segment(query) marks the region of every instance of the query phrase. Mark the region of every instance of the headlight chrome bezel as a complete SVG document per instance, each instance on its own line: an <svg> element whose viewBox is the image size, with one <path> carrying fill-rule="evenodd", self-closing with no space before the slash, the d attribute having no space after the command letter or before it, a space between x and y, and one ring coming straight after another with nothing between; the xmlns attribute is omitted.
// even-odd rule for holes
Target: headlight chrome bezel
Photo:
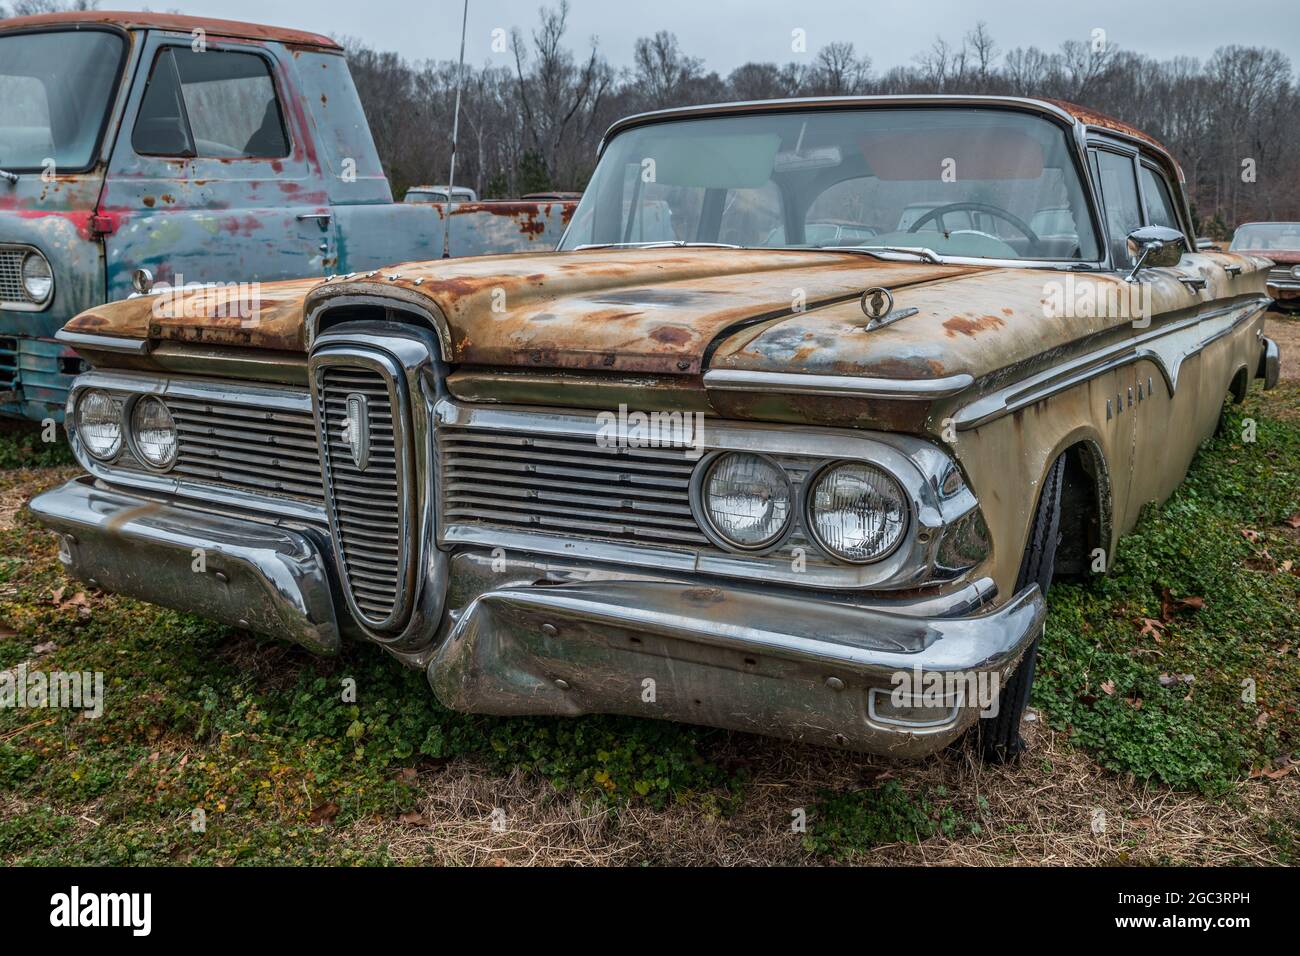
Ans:
<svg viewBox="0 0 1300 956"><path fill-rule="evenodd" d="M176 465L179 456L179 434L174 417L164 401L156 395L146 393L133 396L126 402L122 410L123 426L131 453L142 466L156 473L167 473ZM160 407L170 423L170 428L173 438L173 448L169 459L162 463L157 462L145 453L140 443L136 417L142 408L153 402Z"/></svg>
<svg viewBox="0 0 1300 956"><path fill-rule="evenodd" d="M24 294L28 297L31 306L38 309L45 309L53 300L55 288L55 280L52 265L46 256L37 249L31 248L25 253L19 268L20 283ZM37 262L42 264L48 277L48 287L43 296L38 296L32 293L28 286L28 262Z"/></svg>
<svg viewBox="0 0 1300 956"><path fill-rule="evenodd" d="M799 512L799 496L787 470L769 455L737 450L719 450L708 455L695 466L690 486L690 501L697 525L716 547L734 554L752 556L766 555L780 548L788 539L796 526ZM748 546L727 537L715 526L706 500L708 483L720 463L733 456L758 459L774 469L782 478L788 494L789 505L785 522L778 533L758 544Z"/></svg>
<svg viewBox="0 0 1300 956"><path fill-rule="evenodd" d="M778 456L732 448L713 451L698 462L692 475L690 490L691 506L697 525L714 546L736 557L770 557L790 543L792 538L805 541L828 560L845 568L854 567L864 568L886 562L915 537L918 505L902 477L880 463L865 459L843 458L808 458L796 465L785 464ZM828 546L817 532L812 513L815 485L829 472L841 466L861 466L876 470L891 482L904 506L902 530L887 549L869 558L857 560L844 556ZM792 508L781 534L759 546L747 548L725 536L714 524L705 499L706 487L719 462L731 455L749 456L765 461L784 476L791 495ZM796 474L804 473L803 481L797 480Z"/></svg>
<svg viewBox="0 0 1300 956"><path fill-rule="evenodd" d="M810 540L831 559L845 564L860 566L875 564L886 559L896 552L908 538L914 519L914 503L906 488L895 474L875 463L861 460L844 459L825 462L810 473L804 484L800 514L806 532ZM814 517L815 493L819 483L835 471L847 467L862 468L877 472L890 482L903 505L901 530L887 548L877 554L864 558L853 558L834 549L825 541L819 531Z"/></svg>
<svg viewBox="0 0 1300 956"><path fill-rule="evenodd" d="M73 408L74 415L72 431L76 437L78 446L94 461L104 464L112 464L118 460L127 446L127 428L123 412L123 402L109 390L94 387L82 389L76 393ZM101 454L95 450L91 442L87 440L83 431L85 423L84 408L86 401L93 395L103 396L115 410L115 415L118 431L117 438L111 450Z"/></svg>

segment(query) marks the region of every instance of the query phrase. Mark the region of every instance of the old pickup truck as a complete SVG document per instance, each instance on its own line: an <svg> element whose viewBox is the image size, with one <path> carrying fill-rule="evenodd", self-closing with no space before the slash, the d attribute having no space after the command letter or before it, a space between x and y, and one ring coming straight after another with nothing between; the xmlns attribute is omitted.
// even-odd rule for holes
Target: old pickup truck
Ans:
<svg viewBox="0 0 1300 956"><path fill-rule="evenodd" d="M1122 123L1064 103L996 97L886 97L758 102L673 110L623 119L608 131L593 178L556 253L404 263L370 273L105 305L76 316L63 331L95 368L75 381L65 425L86 475L33 499L32 512L57 534L68 574L101 587L335 653L345 640L370 640L426 675L438 699L453 709L498 714L628 713L782 736L820 745L911 756L934 752L972 728L989 759L1015 756L1052 579L1101 572L1144 504L1170 495L1231 397L1277 380L1278 349L1263 333L1266 259L1196 251L1178 165L1157 142ZM637 239L643 216L673 238Z"/></svg>
<svg viewBox="0 0 1300 956"><path fill-rule="evenodd" d="M554 248L573 203L476 203L447 206L395 204L341 48L329 38L293 30L167 14L83 11L0 20L0 414L59 417L80 359L54 334L68 319L91 306L128 296L138 286L273 280L363 271L404 259Z"/></svg>

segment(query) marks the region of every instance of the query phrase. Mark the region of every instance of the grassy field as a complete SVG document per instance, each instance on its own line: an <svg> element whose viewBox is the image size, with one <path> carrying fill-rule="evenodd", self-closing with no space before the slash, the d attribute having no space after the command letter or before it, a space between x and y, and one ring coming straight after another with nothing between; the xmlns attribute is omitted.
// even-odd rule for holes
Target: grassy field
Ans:
<svg viewBox="0 0 1300 956"><path fill-rule="evenodd" d="M1300 851L1300 419L1299 322L1278 319L1270 332L1290 350L1284 386L1231 409L1226 429L1203 448L1185 485L1126 539L1111 576L1088 585L1054 588L1024 760L1016 767L983 767L965 747L913 765L661 722L609 718L508 720L460 715L438 707L419 672L406 671L375 649L357 646L333 661L198 619L90 590L63 578L52 541L21 507L31 495L76 473L63 450L20 428L0 437L0 669L103 671L107 700L102 718L38 709L0 708L0 864L105 864L1016 863L1021 864L1296 863ZM343 702L347 678L356 680L356 703ZM1241 441L1247 418L1255 423L1255 442Z"/></svg>

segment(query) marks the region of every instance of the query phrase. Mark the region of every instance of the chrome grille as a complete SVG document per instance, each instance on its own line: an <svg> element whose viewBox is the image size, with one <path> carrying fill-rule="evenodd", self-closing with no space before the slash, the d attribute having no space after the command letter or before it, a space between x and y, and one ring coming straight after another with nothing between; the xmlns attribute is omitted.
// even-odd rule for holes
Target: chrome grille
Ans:
<svg viewBox="0 0 1300 956"><path fill-rule="evenodd" d="M322 504L324 497L315 425L311 411L269 410L250 405L165 396L164 401L177 424L179 451L174 473L192 480L213 483L255 493L278 495Z"/></svg>
<svg viewBox="0 0 1300 956"><path fill-rule="evenodd" d="M621 541L697 547L711 546L690 513L689 488L694 462L683 448L603 448L593 436L541 434L522 431L485 430L443 426L438 431L444 518L455 523L481 523L540 532L567 533Z"/></svg>
<svg viewBox="0 0 1300 956"><path fill-rule="evenodd" d="M1269 280L1276 280L1299 281L1292 272L1292 266L1286 266L1284 267L1275 267L1270 270L1268 274Z"/></svg>
<svg viewBox="0 0 1300 956"><path fill-rule="evenodd" d="M21 266L28 250L20 248L0 247L0 303L30 305L31 301L24 291L21 275Z"/></svg>
<svg viewBox="0 0 1300 956"><path fill-rule="evenodd" d="M378 369L358 364L320 364L316 373L330 517L339 559L355 612L370 626L387 630L400 624L405 614L411 561L406 557L413 535L405 525L409 511L404 500L406 456L394 423L401 421L394 401L400 401L396 383ZM369 459L362 470L355 462L344 430L349 395L365 396L369 437Z"/></svg>

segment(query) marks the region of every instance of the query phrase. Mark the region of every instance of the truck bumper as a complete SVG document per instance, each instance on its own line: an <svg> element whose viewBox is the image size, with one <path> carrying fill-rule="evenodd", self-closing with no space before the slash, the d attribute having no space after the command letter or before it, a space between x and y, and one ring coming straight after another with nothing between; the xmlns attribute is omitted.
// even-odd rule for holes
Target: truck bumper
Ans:
<svg viewBox="0 0 1300 956"><path fill-rule="evenodd" d="M1041 630L1045 602L1033 586L994 609L971 614L985 592L973 585L950 595L900 603L862 603L850 597L727 587L516 556L507 561L486 552L458 552L450 561L446 613L426 653L402 657L424 668L438 700L455 710L506 715L614 713L683 721L868 752L918 757L946 746L975 722ZM332 652L341 643L328 543L319 535L172 505L99 487L83 477L33 499L31 509L61 540L61 554L69 574L110 590ZM205 571L195 570L195 548L204 553Z"/></svg>

